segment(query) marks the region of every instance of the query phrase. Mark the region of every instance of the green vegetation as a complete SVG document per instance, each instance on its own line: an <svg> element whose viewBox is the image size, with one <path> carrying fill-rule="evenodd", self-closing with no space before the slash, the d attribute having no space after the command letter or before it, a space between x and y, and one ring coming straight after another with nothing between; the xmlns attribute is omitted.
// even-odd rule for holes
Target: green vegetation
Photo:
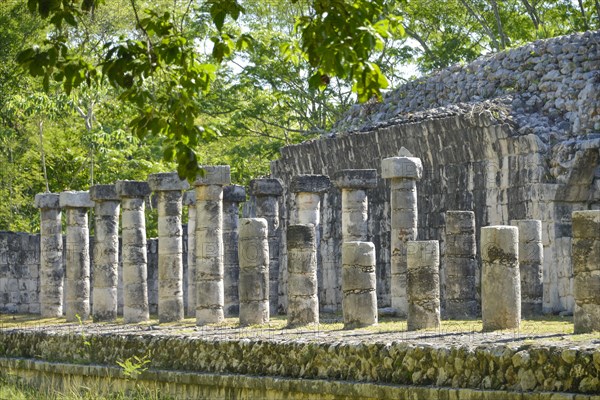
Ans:
<svg viewBox="0 0 600 400"><path fill-rule="evenodd" d="M379 97L386 86L393 87L410 78L405 72L410 64L424 73L541 38L600 28L600 5L598 0L483 1L477 0L408 1L372 0L327 0L264 1L254 0L7 0L0 2L0 197L0 229L35 232L39 229L38 213L31 204L35 194L43 191L84 190L97 183L111 183L119 179L145 179L149 173L177 169L182 176L194 177L199 164L231 164L234 183L246 184L253 177L268 174L270 161L278 156L280 146L301 142L326 132L350 104Z"/></svg>

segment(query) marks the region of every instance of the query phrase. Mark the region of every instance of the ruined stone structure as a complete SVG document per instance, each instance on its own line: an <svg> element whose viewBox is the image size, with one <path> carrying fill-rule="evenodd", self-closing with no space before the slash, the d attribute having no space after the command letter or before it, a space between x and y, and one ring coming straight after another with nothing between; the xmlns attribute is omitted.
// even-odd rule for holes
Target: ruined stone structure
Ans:
<svg viewBox="0 0 600 400"><path fill-rule="evenodd" d="M239 185L224 186L223 199L223 240L225 249L224 252L224 314L226 317L237 316L239 312L239 295L238 285L240 270L240 264L238 252L239 220L239 204L246 201L246 192L244 187Z"/></svg>
<svg viewBox="0 0 600 400"><path fill-rule="evenodd" d="M188 207L187 240L187 250L186 254L187 264L187 276L184 274L184 280L186 284L187 291L187 295L184 299L186 307L185 317L191 317L195 316L196 305L195 276L195 260L196 256L195 247L196 205L195 191L193 190L184 193L183 200L183 205Z"/></svg>
<svg viewBox="0 0 600 400"><path fill-rule="evenodd" d="M543 223L543 312L571 312L573 308L571 253L571 211L600 208L600 83L598 76L600 32L588 32L554 39L536 41L524 47L484 57L464 66L457 65L404 85L389 93L381 104L358 105L341 120L336 130L319 139L281 149L281 157L271 164L273 177L281 179L286 190L285 224L292 214L294 201L287 191L294 176L304 174L332 175L343 169L376 169L381 174L381 159L395 157L403 146L423 162L423 178L416 183L418 207L418 238L440 241L441 255L445 255L444 230L444 213L448 210L474 210L477 227L508 223L516 219L537 219ZM391 305L391 251L390 180L379 179L377 188L369 190L369 224L371 239L377 249L377 293L380 307ZM339 244L329 238L341 237L341 194L336 187L321 196L321 230L320 255L338 266L340 261ZM322 308L338 309L342 306L324 294L336 289L337 281L324 281L319 288ZM287 261L282 257L282 269Z"/></svg>
<svg viewBox="0 0 600 400"><path fill-rule="evenodd" d="M521 315L525 318L542 314L543 286L543 259L542 228L541 221L537 220L515 220L510 223L519 229L519 268L521 287Z"/></svg>
<svg viewBox="0 0 600 400"><path fill-rule="evenodd" d="M407 258L407 268L406 272L407 280L407 324L408 330L414 330L436 328L440 327L440 289L439 268L440 262L439 245L438 241L433 240L431 241L409 241L407 244L406 254Z"/></svg>
<svg viewBox="0 0 600 400"><path fill-rule="evenodd" d="M268 222L262 218L245 218L241 220L239 233L239 317L241 325L263 324L269 321L269 259L268 236Z"/></svg>
<svg viewBox="0 0 600 400"><path fill-rule="evenodd" d="M311 224L295 224L289 226L287 230L287 248L288 254L287 273L288 298L287 317L289 326L293 326L319 322L318 284L317 279L317 251L315 226Z"/></svg>
<svg viewBox="0 0 600 400"><path fill-rule="evenodd" d="M351 241L345 241L342 246L342 274L343 308L344 328L349 329L377 324L378 320L377 300L376 296L375 255L376 252L374 246L371 242Z"/></svg>

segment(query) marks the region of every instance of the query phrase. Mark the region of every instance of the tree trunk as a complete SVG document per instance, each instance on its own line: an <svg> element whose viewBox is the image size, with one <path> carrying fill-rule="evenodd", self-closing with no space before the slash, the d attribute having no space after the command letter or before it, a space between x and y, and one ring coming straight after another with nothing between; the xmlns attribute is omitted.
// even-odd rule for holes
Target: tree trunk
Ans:
<svg viewBox="0 0 600 400"><path fill-rule="evenodd" d="M43 145L43 121L41 118L38 122L38 125L40 144L41 161L46 191L48 193L50 192L49 187L49 183L47 175L46 163L45 158L45 153Z"/></svg>

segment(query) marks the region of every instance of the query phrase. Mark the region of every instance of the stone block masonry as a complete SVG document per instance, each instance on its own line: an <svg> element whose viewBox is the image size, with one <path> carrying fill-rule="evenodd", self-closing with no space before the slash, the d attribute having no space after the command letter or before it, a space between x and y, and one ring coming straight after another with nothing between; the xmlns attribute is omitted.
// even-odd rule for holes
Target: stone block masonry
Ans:
<svg viewBox="0 0 600 400"><path fill-rule="evenodd" d="M477 255L475 220L475 214L471 211L446 211L445 216L445 250L444 267L441 273L441 280L443 300L443 315L449 319L463 319L476 318L479 313L479 304L478 297L480 268L478 264Z"/></svg>
<svg viewBox="0 0 600 400"><path fill-rule="evenodd" d="M238 287L240 271L240 264L238 254L239 227L240 223L239 216L240 203L246 202L246 191L244 187L239 185L230 185L224 187L223 198L223 231L224 253L224 315L227 317L237 316L239 313L239 304L240 304Z"/></svg>
<svg viewBox="0 0 600 400"><path fill-rule="evenodd" d="M224 274L223 220L223 187L231 183L229 166L203 166L204 173L198 177L194 184L196 193L196 321L197 325L222 322L224 318Z"/></svg>
<svg viewBox="0 0 600 400"><path fill-rule="evenodd" d="M176 172L170 173L149 174L148 180L149 186L158 196L158 207L159 263L158 278L159 294L159 305L158 310L159 322L170 322L182 320L184 316L183 293L183 271L182 212L182 205L183 191L189 188L187 181L181 180Z"/></svg>
<svg viewBox="0 0 600 400"><path fill-rule="evenodd" d="M518 227L519 233L519 268L521 287L521 316L525 318L543 314L543 259L542 226L541 221L537 220L513 220L510 224Z"/></svg>
<svg viewBox="0 0 600 400"><path fill-rule="evenodd" d="M373 244L369 242L351 241L343 242L342 249L342 273L343 311L344 325L345 329L351 329L378 324L378 319L376 289L375 263L375 248Z"/></svg>
<svg viewBox="0 0 600 400"><path fill-rule="evenodd" d="M408 305L407 326L409 331L423 329L439 328L440 324L440 300L439 267L440 263L439 246L439 241L431 240L433 241L408 241L407 246L407 299Z"/></svg>
<svg viewBox="0 0 600 400"><path fill-rule="evenodd" d="M519 232L517 227L507 226L490 226L481 228L482 287L482 310L483 330L487 331L507 329L519 329L521 316L521 298L519 264Z"/></svg>
<svg viewBox="0 0 600 400"><path fill-rule="evenodd" d="M575 333L581 333L600 332L600 210L575 211L572 218L573 224L573 262L575 307L574 314Z"/></svg>
<svg viewBox="0 0 600 400"><path fill-rule="evenodd" d="M297 224L288 226L287 233L287 245L288 257L287 268L288 302L287 319L289 327L319 322L318 284L317 279L317 251L315 226L311 224Z"/></svg>
<svg viewBox="0 0 600 400"><path fill-rule="evenodd" d="M94 321L113 321L117 318L118 304L118 275L119 253L119 223L120 199L114 185L95 185L90 188L90 198L95 204L94 210L95 220L95 235L93 255L93 300L92 315Z"/></svg>
<svg viewBox="0 0 600 400"><path fill-rule="evenodd" d="M187 264L188 268L187 285L187 306L185 316L190 317L195 316L196 304L195 275L196 271L195 264L196 259L195 244L196 207L195 190L184 192L183 205L188 207L187 241Z"/></svg>
<svg viewBox="0 0 600 400"><path fill-rule="evenodd" d="M42 317L60 317L63 313L64 282L63 251L61 212L58 194L46 193L40 193L35 196L35 206L40 209L40 220L41 224L39 249L40 255L39 274L39 307ZM9 294L2 302L11 312L35 312L37 302L33 301L38 295L32 296L31 289L23 291L30 297L23 299L19 293L19 302L13 302L18 292L3 290L0 286L0 291ZM28 240L22 248L13 249L16 253L25 252L25 254L38 250L36 246L32 247ZM7 258L6 269L11 270ZM8 250L8 246L4 249L0 249L0 253ZM38 269L31 265L26 265L30 269ZM23 304L23 308L17 307L17 303ZM37 273L30 276L35 279ZM32 286L33 281L28 284ZM11 266L17 269L18 266Z"/></svg>
<svg viewBox="0 0 600 400"><path fill-rule="evenodd" d="M94 203L90 200L89 192L77 192L69 191L60 193L60 206L65 209L66 215L66 291L66 319L70 322L89 319L90 314L90 249L89 242L88 209L94 207Z"/></svg>
<svg viewBox="0 0 600 400"><path fill-rule="evenodd" d="M270 317L269 310L269 259L268 236L268 222L262 218L245 218L240 221L239 236L239 317L240 325L251 325L268 323Z"/></svg>

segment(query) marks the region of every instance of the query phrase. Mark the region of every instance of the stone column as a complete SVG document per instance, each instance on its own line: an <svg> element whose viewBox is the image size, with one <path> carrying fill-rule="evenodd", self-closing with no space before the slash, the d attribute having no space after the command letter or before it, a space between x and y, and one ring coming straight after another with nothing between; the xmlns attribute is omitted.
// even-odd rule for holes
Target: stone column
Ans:
<svg viewBox="0 0 600 400"><path fill-rule="evenodd" d="M423 329L439 328L440 324L440 296L439 273L440 256L439 255L439 243L436 239L429 241L409 241L407 244L407 286L408 308L407 323L409 331Z"/></svg>
<svg viewBox="0 0 600 400"><path fill-rule="evenodd" d="M449 319L462 319L477 318L479 310L479 303L477 299L478 265L477 258L475 228L475 215L473 211L447 211L445 215L445 260L442 272L444 308L445 317Z"/></svg>
<svg viewBox="0 0 600 400"><path fill-rule="evenodd" d="M223 186L230 184L230 166L203 166L204 175L198 177L194 184L196 192L196 324L200 325L223 322L224 317L224 285L223 281L224 269L223 227Z"/></svg>
<svg viewBox="0 0 600 400"><path fill-rule="evenodd" d="M244 187L239 185L224 186L223 197L223 231L224 255L224 313L225 317L238 316L240 304L238 289L238 284L240 277L240 262L238 256L238 249L239 227L240 222L239 215L239 204L246 201L246 192Z"/></svg>
<svg viewBox="0 0 600 400"><path fill-rule="evenodd" d="M543 255L542 232L542 224L540 220L515 220L510 223L518 228L519 242L519 262L521 293L521 313L522 317L528 317L542 315L543 295Z"/></svg>
<svg viewBox="0 0 600 400"><path fill-rule="evenodd" d="M329 269L337 267L333 264L323 262L321 250L321 236L322 232L320 220L321 208L321 195L330 189L331 183L329 177L324 175L299 175L293 177L290 186L290 192L295 193L295 208L292 214L291 224L312 224L315 228L315 237L317 253L317 278L319 294L323 295L326 290L337 285L333 282L326 282L325 278L334 275ZM328 267L327 271L323 270Z"/></svg>
<svg viewBox="0 0 600 400"><path fill-rule="evenodd" d="M90 314L90 258L88 216L88 209L94 206L87 191L69 191L60 193L60 206L66 210L67 227L66 244L66 317L68 322L78 322L78 317L82 320L88 319Z"/></svg>
<svg viewBox="0 0 600 400"><path fill-rule="evenodd" d="M374 169L339 170L334 176L334 183L342 192L342 242L357 241L368 241L368 200L366 190L375 188L377 185L377 171Z"/></svg>
<svg viewBox="0 0 600 400"><path fill-rule="evenodd" d="M412 156L406 149L402 148L398 157L387 158L382 161L382 178L391 180L391 195L390 199L391 209L391 297L392 307L398 316L406 316L408 311L406 288L406 270L407 266L406 255L407 241L413 241L417 239L417 195L416 182L421 179L423 169L421 159Z"/></svg>
<svg viewBox="0 0 600 400"><path fill-rule="evenodd" d="M145 216L145 206L144 199L151 193L147 182L139 181L117 181L116 190L121 200L122 224L122 245L123 303L123 317L125 323L137 323L149 320L149 312L147 278L147 250Z"/></svg>
<svg viewBox="0 0 600 400"><path fill-rule="evenodd" d="M95 232L93 257L93 305L92 314L94 322L105 321L114 321L117 317L118 301L117 296L118 276L119 228L120 199L117 194L115 185L95 185L90 188L90 197L95 203Z"/></svg>
<svg viewBox="0 0 600 400"><path fill-rule="evenodd" d="M314 224L306 225L290 225L287 230L288 274L288 318L288 326L292 327L312 323L319 323L318 289L317 282L317 263L316 236Z"/></svg>
<svg viewBox="0 0 600 400"><path fill-rule="evenodd" d="M183 271L182 210L183 191L189 188L187 181L181 180L176 172L152 174L148 176L149 188L157 194L158 202L158 298L158 309L159 323L170 322L182 320L184 316L183 299Z"/></svg>
<svg viewBox="0 0 600 400"><path fill-rule="evenodd" d="M263 324L269 322L269 264L268 233L268 222L262 218L243 218L240 223L239 236L239 316L241 325Z"/></svg>
<svg viewBox="0 0 600 400"><path fill-rule="evenodd" d="M62 317L63 311L63 282L64 274L62 249L63 251L61 212L58 194L48 193L40 193L35 196L35 207L40 209L41 228L40 233L40 307L42 318Z"/></svg>
<svg viewBox="0 0 600 400"><path fill-rule="evenodd" d="M376 265L375 248L373 243L369 242L351 241L343 242L342 249L342 287L343 297L342 306L344 322L344 328L349 329L377 324L378 320L378 315L376 289L376 275L375 271Z"/></svg>
<svg viewBox="0 0 600 400"><path fill-rule="evenodd" d="M507 226L489 226L481 229L482 288L482 310L483 330L488 331L519 328L521 316L520 282L518 244L519 233L517 227Z"/></svg>
<svg viewBox="0 0 600 400"><path fill-rule="evenodd" d="M187 242L187 246L188 250L187 255L188 270L187 281L187 303L186 316L191 317L195 316L196 305L195 274L195 264L196 260L195 243L196 208L195 191L189 191L184 193L183 200L184 205L188 206Z"/></svg>
<svg viewBox="0 0 600 400"><path fill-rule="evenodd" d="M280 292L282 295L285 278L283 269L280 270L280 257L281 233L279 215L279 198L283 193L283 187L280 179L273 179L263 178L250 181L249 190L250 194L255 197L255 213L256 217L266 219L268 224L269 260L269 292L270 312L271 316L277 314L280 308L279 300Z"/></svg>
<svg viewBox="0 0 600 400"><path fill-rule="evenodd" d="M587 211L576 211L572 213L572 228L573 232L572 251L572 257L574 280L574 334L600 332L600 210L589 210Z"/></svg>

